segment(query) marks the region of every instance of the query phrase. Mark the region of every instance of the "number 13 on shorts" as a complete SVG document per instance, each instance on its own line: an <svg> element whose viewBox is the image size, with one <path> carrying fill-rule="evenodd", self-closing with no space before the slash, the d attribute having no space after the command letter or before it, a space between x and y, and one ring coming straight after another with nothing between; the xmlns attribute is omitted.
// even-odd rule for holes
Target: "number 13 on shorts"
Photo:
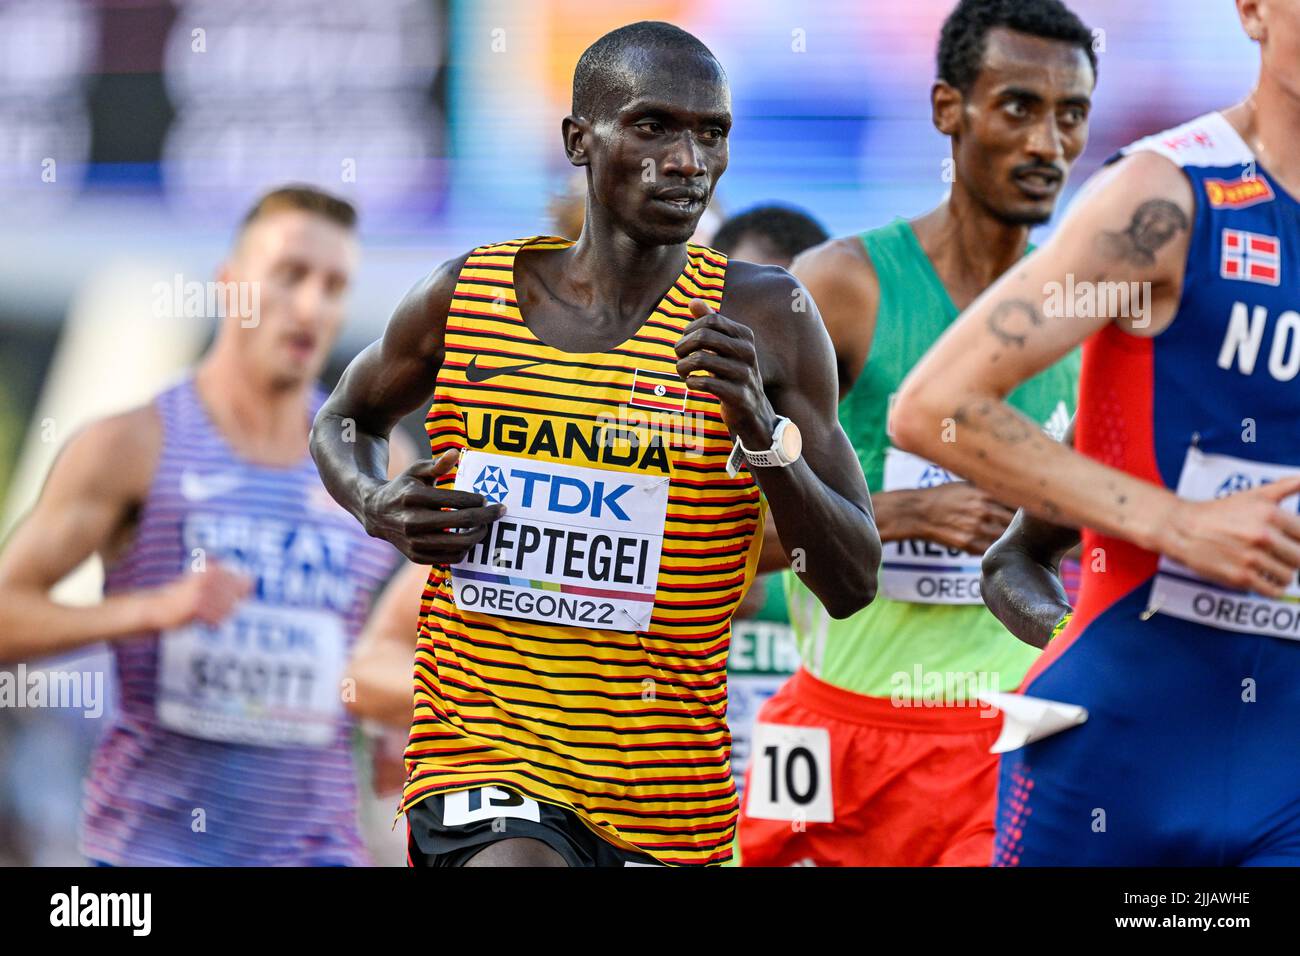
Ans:
<svg viewBox="0 0 1300 956"><path fill-rule="evenodd" d="M829 731L825 728L763 723L755 723L752 740L751 775L746 794L746 812L751 818L759 819L816 822L834 822Z"/></svg>

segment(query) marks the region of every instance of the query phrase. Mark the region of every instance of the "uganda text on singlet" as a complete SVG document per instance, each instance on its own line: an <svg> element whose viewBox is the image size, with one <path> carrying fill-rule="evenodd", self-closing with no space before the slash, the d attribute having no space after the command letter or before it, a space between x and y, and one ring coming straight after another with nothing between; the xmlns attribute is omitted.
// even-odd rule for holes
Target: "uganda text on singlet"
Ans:
<svg viewBox="0 0 1300 956"><path fill-rule="evenodd" d="M432 455L464 448L456 472L441 479L440 487L473 491L508 511L457 566L432 569L422 604L404 811L430 795L495 783L573 810L604 838L671 864L715 864L729 859L737 811L726 719L726 666L731 617L756 568L762 521L759 489L747 470L730 478L725 468L731 445L716 397L686 388L677 375L674 345L693 318L687 304L697 296L717 308L722 300L727 258L711 250L689 245L687 265L655 309L629 339L603 353L573 353L543 344L523 322L513 287L514 260L521 250L565 249L567 239L533 238L480 247L470 255L459 276L448 316L445 356L427 423Z"/></svg>

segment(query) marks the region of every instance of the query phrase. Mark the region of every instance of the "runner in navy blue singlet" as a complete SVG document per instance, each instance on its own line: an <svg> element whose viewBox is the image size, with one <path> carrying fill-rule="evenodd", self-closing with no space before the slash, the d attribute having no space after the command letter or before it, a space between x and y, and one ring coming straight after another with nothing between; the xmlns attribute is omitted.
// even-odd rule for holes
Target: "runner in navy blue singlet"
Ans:
<svg viewBox="0 0 1300 956"><path fill-rule="evenodd" d="M1300 16L1294 6L1268 7L1239 6L1246 31L1261 44L1259 84L1246 102L1134 143L1096 177L1052 239L969 309L906 381L890 424L898 444L951 468L1044 519L1083 528L1083 585L1074 616L1026 678L1020 698L1006 699L995 862L1010 865L1300 865L1300 592L1295 571L1300 565L1300 431L1300 160L1292 147L1300 136ZM1074 451L1046 440L1000 401L1011 387L1086 338ZM945 420L956 438L942 438Z"/></svg>

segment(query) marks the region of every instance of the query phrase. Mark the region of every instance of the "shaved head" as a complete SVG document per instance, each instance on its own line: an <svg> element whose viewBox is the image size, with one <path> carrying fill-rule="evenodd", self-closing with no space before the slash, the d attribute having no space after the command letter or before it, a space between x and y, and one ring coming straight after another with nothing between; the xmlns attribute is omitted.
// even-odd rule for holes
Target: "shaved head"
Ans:
<svg viewBox="0 0 1300 956"><path fill-rule="evenodd" d="M611 31L594 42L581 56L575 69L571 109L575 116L594 118L600 115L614 95L630 91L639 68L657 53L677 53L683 57L707 60L721 77L725 78L725 73L708 47L695 36L669 23L658 21L641 21Z"/></svg>

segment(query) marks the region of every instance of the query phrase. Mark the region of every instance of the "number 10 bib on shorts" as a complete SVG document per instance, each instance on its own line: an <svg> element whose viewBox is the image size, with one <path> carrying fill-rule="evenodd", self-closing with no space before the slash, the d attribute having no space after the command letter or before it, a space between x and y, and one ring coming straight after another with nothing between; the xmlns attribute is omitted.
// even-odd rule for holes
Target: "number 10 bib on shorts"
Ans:
<svg viewBox="0 0 1300 956"><path fill-rule="evenodd" d="M554 624L624 631L646 630L653 610L666 515L669 477L605 470L467 450L461 457L454 488L482 495L487 503L505 503L507 513L493 524L485 538L451 569L454 598L459 609Z"/></svg>

